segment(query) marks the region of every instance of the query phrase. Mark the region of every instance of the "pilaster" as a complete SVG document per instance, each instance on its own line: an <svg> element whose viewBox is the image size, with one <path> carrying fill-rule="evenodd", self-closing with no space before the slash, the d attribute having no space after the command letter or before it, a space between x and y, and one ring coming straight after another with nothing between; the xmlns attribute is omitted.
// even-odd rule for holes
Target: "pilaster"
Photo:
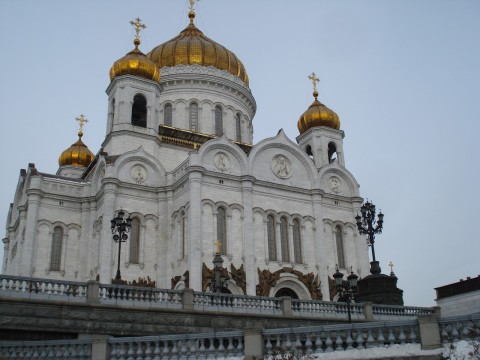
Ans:
<svg viewBox="0 0 480 360"><path fill-rule="evenodd" d="M246 272L246 279L247 287L246 289L247 295L256 295L256 290L255 275L256 271L255 254L255 243L253 233L253 222L252 199L252 190L253 185L251 181L242 181L242 193L244 213L244 260ZM268 254L268 250L267 248L266 254Z"/></svg>
<svg viewBox="0 0 480 360"><path fill-rule="evenodd" d="M313 194L312 197L313 212L315 217L315 243L317 254L317 266L319 273L319 277L321 281L321 291L323 296L323 300L327 301L330 299L328 279L327 258L326 259L327 249L324 233L323 220L322 198L320 194Z"/></svg>
<svg viewBox="0 0 480 360"><path fill-rule="evenodd" d="M201 221L201 206L202 180L203 176L201 172L194 171L189 174L189 214L188 219L189 251L188 264L190 275L190 287L196 291L201 291L202 280L201 276L202 270L202 245L201 238L202 234Z"/></svg>
<svg viewBox="0 0 480 360"><path fill-rule="evenodd" d="M104 189L103 210L103 214L101 236L99 240L100 242L100 283L111 283L112 277L112 270L113 266L112 261L112 248L113 244L110 219L114 218L115 210L115 205L117 193L117 185L112 182L108 182L108 179L105 179Z"/></svg>

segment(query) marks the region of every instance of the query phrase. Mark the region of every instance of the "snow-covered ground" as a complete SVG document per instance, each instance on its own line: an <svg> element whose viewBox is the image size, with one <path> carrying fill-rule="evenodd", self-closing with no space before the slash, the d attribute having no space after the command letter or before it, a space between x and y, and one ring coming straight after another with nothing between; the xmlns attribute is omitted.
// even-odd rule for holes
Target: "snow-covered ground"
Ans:
<svg viewBox="0 0 480 360"><path fill-rule="evenodd" d="M476 357L471 355L473 351L473 347L472 343L464 340L454 343L454 349L447 347L431 350L421 350L420 344L414 344L394 345L375 348L357 350L337 351L329 353L323 353L319 355L305 356L300 356L295 359L295 357L287 356L282 359L280 356L274 357L269 360L309 360L318 359L325 360L334 359L338 360L363 359L382 359L396 357L431 355L443 355L446 359L457 360L465 360L476 359L480 360L480 357Z"/></svg>

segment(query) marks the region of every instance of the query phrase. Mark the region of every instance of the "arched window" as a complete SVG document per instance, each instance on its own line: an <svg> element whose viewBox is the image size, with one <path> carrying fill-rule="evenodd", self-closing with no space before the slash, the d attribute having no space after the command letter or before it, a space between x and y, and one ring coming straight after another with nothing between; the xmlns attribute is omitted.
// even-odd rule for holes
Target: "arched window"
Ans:
<svg viewBox="0 0 480 360"><path fill-rule="evenodd" d="M189 120L190 130L195 131L195 132L198 131L198 104L194 102L190 104L189 113Z"/></svg>
<svg viewBox="0 0 480 360"><path fill-rule="evenodd" d="M277 258L276 240L275 231L275 219L272 214L267 217L267 227L268 245L269 259L276 262Z"/></svg>
<svg viewBox="0 0 480 360"><path fill-rule="evenodd" d="M282 217L280 221L280 229L281 243L282 261L285 262L289 262L290 260L289 246L288 227L288 222L286 218Z"/></svg>
<svg viewBox="0 0 480 360"><path fill-rule="evenodd" d="M313 160L313 154L312 149L310 145L307 145L307 147L305 149L306 152L309 157Z"/></svg>
<svg viewBox="0 0 480 360"><path fill-rule="evenodd" d="M340 226L337 226L335 231L336 235L337 257L338 255L338 264L340 268L346 268L345 261L344 247L344 243L342 229Z"/></svg>
<svg viewBox="0 0 480 360"><path fill-rule="evenodd" d="M300 221L296 218L293 222L293 233L294 251L295 263L300 264L303 262L302 257L302 245L301 234Z"/></svg>
<svg viewBox="0 0 480 360"><path fill-rule="evenodd" d="M220 243L221 245L220 252L222 255L226 255L227 251L226 247L227 247L226 225L226 212L224 208L220 206L217 210L217 239Z"/></svg>
<svg viewBox="0 0 480 360"><path fill-rule="evenodd" d="M115 98L113 98L111 102L111 115L112 125L113 123L115 112Z"/></svg>
<svg viewBox="0 0 480 360"><path fill-rule="evenodd" d="M50 262L50 271L60 271L61 265L61 261L62 247L64 231L61 227L58 226L54 228L52 239L51 257Z"/></svg>
<svg viewBox="0 0 480 360"><path fill-rule="evenodd" d="M129 248L130 249L129 256L129 263L138 264L139 262L140 239L140 226L141 228L140 222L138 218L133 218L132 221L131 228L129 236L130 245Z"/></svg>
<svg viewBox="0 0 480 360"><path fill-rule="evenodd" d="M221 107L220 106L216 106L215 109L215 135L218 136L222 136L223 134L223 112Z"/></svg>
<svg viewBox="0 0 480 360"><path fill-rule="evenodd" d="M146 98L142 95L139 94L135 95L134 100L132 107L132 116L131 121L132 125L138 126L141 127L146 127L147 113L147 103Z"/></svg>
<svg viewBox="0 0 480 360"><path fill-rule="evenodd" d="M336 154L337 152L335 143L332 142L328 144L328 155L329 163L331 163L335 161L336 159Z"/></svg>
<svg viewBox="0 0 480 360"><path fill-rule="evenodd" d="M172 105L170 104L166 104L164 108L164 125L171 126L172 126Z"/></svg>
<svg viewBox="0 0 480 360"><path fill-rule="evenodd" d="M236 119L236 141L241 142L241 115L238 113L237 112Z"/></svg>

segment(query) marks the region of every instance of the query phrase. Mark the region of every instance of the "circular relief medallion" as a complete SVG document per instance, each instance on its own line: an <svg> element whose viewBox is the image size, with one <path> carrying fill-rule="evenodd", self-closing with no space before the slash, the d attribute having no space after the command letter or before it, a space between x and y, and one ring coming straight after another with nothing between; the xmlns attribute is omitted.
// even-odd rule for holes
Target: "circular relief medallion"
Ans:
<svg viewBox="0 0 480 360"><path fill-rule="evenodd" d="M141 184L145 182L147 179L147 171L144 166L138 164L133 166L132 165L131 171L130 173L132 178L137 184Z"/></svg>
<svg viewBox="0 0 480 360"><path fill-rule="evenodd" d="M230 160L227 154L226 154L222 152L219 152L215 154L213 161L216 168L223 171L228 170L230 167Z"/></svg>
<svg viewBox="0 0 480 360"><path fill-rule="evenodd" d="M331 190L335 193L339 193L341 192L341 188L342 186L341 181L338 177L334 176L333 176L329 179L328 183Z"/></svg>
<svg viewBox="0 0 480 360"><path fill-rule="evenodd" d="M292 168L291 163L289 159L283 155L278 155L274 156L271 162L271 168L275 175L283 179L289 178L292 174Z"/></svg>

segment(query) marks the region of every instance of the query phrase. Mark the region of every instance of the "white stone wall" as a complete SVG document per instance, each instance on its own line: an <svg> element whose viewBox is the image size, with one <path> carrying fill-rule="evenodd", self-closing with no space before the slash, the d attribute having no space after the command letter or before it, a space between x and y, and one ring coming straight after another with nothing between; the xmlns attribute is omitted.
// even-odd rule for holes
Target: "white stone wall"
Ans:
<svg viewBox="0 0 480 360"><path fill-rule="evenodd" d="M441 306L441 316L444 317L454 316L469 315L480 312L480 291L475 291L467 293L458 295L446 298L436 300L437 306Z"/></svg>

